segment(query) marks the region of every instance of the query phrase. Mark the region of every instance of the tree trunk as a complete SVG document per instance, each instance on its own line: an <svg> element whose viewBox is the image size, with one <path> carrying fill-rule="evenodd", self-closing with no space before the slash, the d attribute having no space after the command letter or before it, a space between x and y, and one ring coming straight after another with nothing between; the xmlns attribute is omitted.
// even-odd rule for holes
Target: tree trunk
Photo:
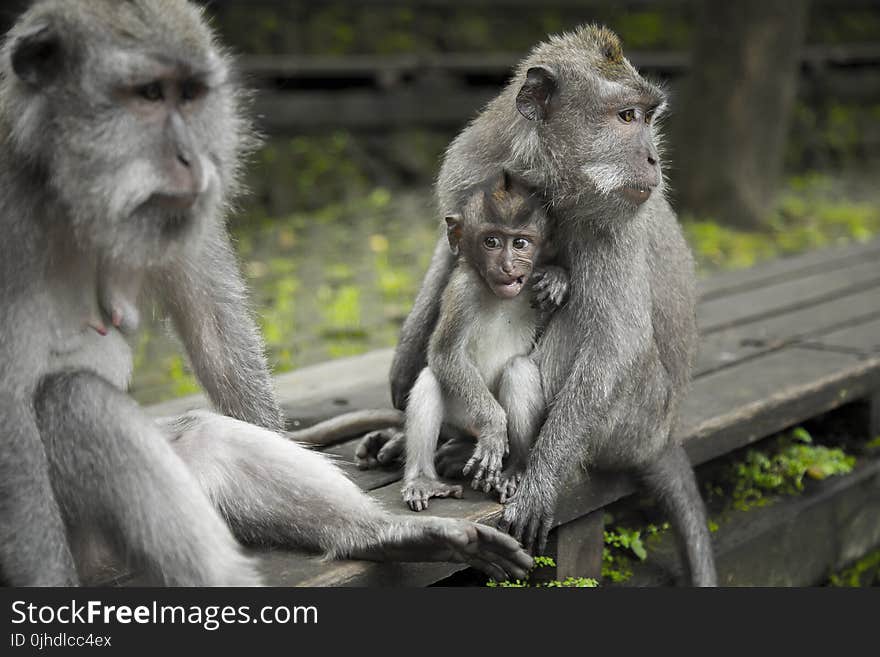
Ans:
<svg viewBox="0 0 880 657"><path fill-rule="evenodd" d="M755 229L763 225L772 206L782 167L785 143L799 75L800 52L805 32L807 0L744 0L733 2L710 0L696 0L696 19L691 72L676 111L673 135L676 149L672 172L681 210L740 228Z"/></svg>

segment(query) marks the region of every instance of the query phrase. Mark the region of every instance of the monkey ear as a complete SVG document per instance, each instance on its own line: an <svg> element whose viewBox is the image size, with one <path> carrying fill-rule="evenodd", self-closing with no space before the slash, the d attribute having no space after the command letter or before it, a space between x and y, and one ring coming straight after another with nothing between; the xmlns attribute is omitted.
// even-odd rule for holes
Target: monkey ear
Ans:
<svg viewBox="0 0 880 657"><path fill-rule="evenodd" d="M459 256L459 247L462 234L461 217L458 213L444 217L447 225L447 237L451 251L455 256Z"/></svg>
<svg viewBox="0 0 880 657"><path fill-rule="evenodd" d="M516 108L521 115L531 121L543 121L547 117L552 96L557 86L556 74L546 66L536 66L528 69L525 82L518 93L516 99Z"/></svg>
<svg viewBox="0 0 880 657"><path fill-rule="evenodd" d="M35 87L40 87L52 81L60 69L63 57L61 39L59 34L50 25L43 25L16 39L12 47L11 62L15 74L26 83Z"/></svg>

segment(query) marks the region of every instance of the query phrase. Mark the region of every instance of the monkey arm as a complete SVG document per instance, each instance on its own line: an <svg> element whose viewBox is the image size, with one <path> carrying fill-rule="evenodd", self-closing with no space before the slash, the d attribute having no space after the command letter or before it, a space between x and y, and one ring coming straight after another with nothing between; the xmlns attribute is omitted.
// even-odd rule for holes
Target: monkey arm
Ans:
<svg viewBox="0 0 880 657"><path fill-rule="evenodd" d="M487 492L496 481L503 459L508 451L507 416L502 406L489 389L479 370L468 354L469 337L474 328L479 301L476 296L479 285L463 269L457 269L444 292L440 321L431 338L428 358L429 366L445 395L450 401L451 420L465 430L476 432L478 441L473 455L462 471L466 476L476 467L472 483L473 489L482 488Z"/></svg>
<svg viewBox="0 0 880 657"><path fill-rule="evenodd" d="M326 553L329 557L406 561L453 561L467 563L498 579L523 577L533 563L514 540L491 528L466 521L434 517L418 518L389 514L342 473L327 456L292 443L267 430L204 411L196 411L164 425L173 449L182 457L241 541L251 544L302 548Z"/></svg>
<svg viewBox="0 0 880 657"><path fill-rule="evenodd" d="M42 442L36 425L31 401L25 402L11 394L0 393L0 437L2 441L2 472L0 478L0 561L8 586L72 586L79 582L68 543L66 531L51 484L48 466Z"/></svg>
<svg viewBox="0 0 880 657"><path fill-rule="evenodd" d="M551 524L559 492L577 466L590 466L594 461L596 453L605 448L615 422L626 421L627 414L637 408L650 406L658 398L666 399L669 381L659 361L652 336L629 326L619 318L607 316L590 320L595 329L578 349L571 371L554 399L531 454L525 474L515 497L505 510L503 526L529 548L543 549Z"/></svg>
<svg viewBox="0 0 880 657"><path fill-rule="evenodd" d="M275 395L264 353L262 340L247 303L246 290L228 237L222 225L210 225L196 247L184 257L179 257L152 278L152 286L168 311L185 346L195 372L214 405L221 413L274 430L283 430L283 417Z"/></svg>
<svg viewBox="0 0 880 657"><path fill-rule="evenodd" d="M406 404L407 396L422 369L426 365L428 342L439 315L440 301L454 266L455 260L449 249L447 240L444 234L437 242L431 262L413 306L403 325L390 370L390 378L392 398L395 407L404 411Z"/></svg>

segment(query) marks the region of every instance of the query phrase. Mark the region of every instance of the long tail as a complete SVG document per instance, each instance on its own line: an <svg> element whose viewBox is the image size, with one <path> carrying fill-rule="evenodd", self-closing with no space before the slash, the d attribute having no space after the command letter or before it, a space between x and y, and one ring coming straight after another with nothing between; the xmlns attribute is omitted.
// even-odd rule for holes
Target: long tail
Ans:
<svg viewBox="0 0 880 657"><path fill-rule="evenodd" d="M674 525L683 560L689 572L692 585L706 587L717 585L717 576L704 503L700 495L692 467L682 446L675 444L669 446L660 457L640 473L644 482L652 494L656 497Z"/></svg>
<svg viewBox="0 0 880 657"><path fill-rule="evenodd" d="M370 431L387 428L403 428L405 417L404 413L395 409L372 409L349 412L300 430L284 432L285 437L303 444L318 446L326 446Z"/></svg>

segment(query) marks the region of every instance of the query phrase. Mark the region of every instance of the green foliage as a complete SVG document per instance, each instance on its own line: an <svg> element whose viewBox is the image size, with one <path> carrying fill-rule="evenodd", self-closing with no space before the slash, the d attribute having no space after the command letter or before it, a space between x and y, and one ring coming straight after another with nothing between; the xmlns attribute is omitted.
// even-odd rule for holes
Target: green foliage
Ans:
<svg viewBox="0 0 880 657"><path fill-rule="evenodd" d="M775 439L769 449L749 449L742 458L734 461L728 465L720 478L720 483L709 487L710 496L729 495L732 508L743 511L768 504L774 496L796 494L804 490L804 478L821 480L831 476L850 473L855 463L855 457L846 454L842 449L813 444L811 435L802 428L797 428Z"/></svg>
<svg viewBox="0 0 880 657"><path fill-rule="evenodd" d="M531 582L531 577L534 572L543 568L556 568L556 562L552 557L538 555L534 557L534 567L526 580L503 581L499 582L492 580L486 581L486 586L492 588L594 588L598 586L598 581L592 578L576 577L569 577L563 580L551 580L544 583L535 583Z"/></svg>
<svg viewBox="0 0 880 657"><path fill-rule="evenodd" d="M604 535L605 546L603 550L602 577L608 579L614 583L623 583L632 577L633 556L640 561L644 561L648 555L646 542L657 537L669 529L669 523L665 522L660 526L649 524L639 529L632 529L618 526L613 531L605 530Z"/></svg>
<svg viewBox="0 0 880 657"><path fill-rule="evenodd" d="M839 587L859 587L880 586L880 549L868 553L851 566L831 575L829 579L830 586Z"/></svg>
<svg viewBox="0 0 880 657"><path fill-rule="evenodd" d="M689 216L682 217L686 236L693 250L700 269L704 272L721 269L734 269L752 266L760 261L830 245L856 241L866 241L880 233L880 207L875 194L863 200L851 200L854 195L850 190L838 188L838 184L826 176L814 172L791 178L778 199L775 210L768 221L768 228L764 232L736 230L719 224L711 220L698 220Z"/></svg>

